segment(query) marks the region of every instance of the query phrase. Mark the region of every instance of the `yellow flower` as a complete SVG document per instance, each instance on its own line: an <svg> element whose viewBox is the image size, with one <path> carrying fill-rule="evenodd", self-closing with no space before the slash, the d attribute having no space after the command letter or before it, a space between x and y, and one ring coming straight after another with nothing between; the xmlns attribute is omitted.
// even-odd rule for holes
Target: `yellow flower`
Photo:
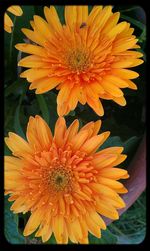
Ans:
<svg viewBox="0 0 150 251"><path fill-rule="evenodd" d="M88 231L98 238L101 238L101 229L106 229L106 225L101 216L102 215L112 219L119 219L117 210L126 206L118 193L126 193L127 189L117 180L129 178L129 176L126 170L115 167L126 159L126 155L122 154L123 147L110 147L97 152L96 151L108 137L111 132L105 132L97 135L101 125L101 121L93 122L88 123L78 131L79 123L77 119L67 128L64 117L59 117L56 123L53 137L50 129L44 120L40 116L30 117L27 129L27 141L23 139L15 133L10 132L8 137L4 140L14 156L5 156L5 194L10 194L9 201L14 201L11 210L15 213L25 213L30 211L31 215L25 227L23 234L27 236L36 231L35 236L41 237L44 243L50 238L53 232L57 243L68 243L68 238L74 243L88 243Z"/></svg>
<svg viewBox="0 0 150 251"><path fill-rule="evenodd" d="M8 31L6 32L11 33L12 31L13 23L11 19L6 12L4 15L4 27L5 31ZM23 13L22 9L20 8L22 7L15 5L17 6L11 6L6 10L9 12L15 15L16 16L21 16Z"/></svg>
<svg viewBox="0 0 150 251"><path fill-rule="evenodd" d="M33 30L23 28L22 31L34 44L17 44L16 47L20 51L31 54L20 61L18 65L23 67L32 68L23 72L20 76L27 79L31 84L29 90L36 89L36 94L40 94L49 91L57 86L57 90L60 90L57 99L57 111L60 117L66 114L71 110L74 110L78 102L84 105L86 102L98 115L102 116L104 112L101 99L110 99L122 106L126 105L126 101L123 92L120 88L125 88L138 89L131 79L137 78L139 74L126 68L134 67L144 62L140 58L144 54L130 49L141 48L136 43L138 41L133 33L134 29L130 28L130 24L126 22L118 23L120 12L112 13L112 6L103 7L99 6L94 7L88 16L88 6L65 6L65 25L61 24L55 9L52 5L50 8L44 7L45 20L39 16L35 15L31 24Z"/></svg>

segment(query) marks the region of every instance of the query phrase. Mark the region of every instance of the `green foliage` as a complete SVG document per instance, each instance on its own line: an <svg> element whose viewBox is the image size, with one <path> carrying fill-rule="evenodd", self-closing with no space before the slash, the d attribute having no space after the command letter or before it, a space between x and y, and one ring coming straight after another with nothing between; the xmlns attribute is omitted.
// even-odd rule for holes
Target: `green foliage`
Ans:
<svg viewBox="0 0 150 251"><path fill-rule="evenodd" d="M49 116L49 110L45 100L43 96L44 95L36 95L36 96L40 109L41 110L43 119L49 124L50 117Z"/></svg>
<svg viewBox="0 0 150 251"><path fill-rule="evenodd" d="M14 126L15 132L19 134L21 137L25 138L25 136L20 123L20 110L21 104L25 94L26 90L27 87L25 85L22 93L20 96L17 108L15 113L14 120Z"/></svg>
<svg viewBox="0 0 150 251"><path fill-rule="evenodd" d="M8 202L7 198L5 198L4 217L4 222L5 220L4 227L4 233L7 241L12 244L21 244L25 243L25 238L19 233L18 228L18 217L17 215L12 213L10 210L11 203L9 202Z"/></svg>
<svg viewBox="0 0 150 251"><path fill-rule="evenodd" d="M47 244L57 244L53 233L51 237L46 243Z"/></svg>
<svg viewBox="0 0 150 251"><path fill-rule="evenodd" d="M117 240L116 236L113 234L111 232L108 227L106 230L101 230L102 237L100 239L95 237L96 236L94 236L90 234L89 235L89 240L90 244L116 244Z"/></svg>
<svg viewBox="0 0 150 251"><path fill-rule="evenodd" d="M111 223L109 227L111 231L117 238L117 244L137 244L141 243L144 239L146 234L146 203L145 205L146 195L144 191L143 193L131 207L123 214L121 216L119 220L112 223Z"/></svg>
<svg viewBox="0 0 150 251"><path fill-rule="evenodd" d="M135 20L135 19L130 17L123 14L121 14L121 18L129 22L135 26L136 26L142 30L142 32L145 28L145 25L139 21Z"/></svg>

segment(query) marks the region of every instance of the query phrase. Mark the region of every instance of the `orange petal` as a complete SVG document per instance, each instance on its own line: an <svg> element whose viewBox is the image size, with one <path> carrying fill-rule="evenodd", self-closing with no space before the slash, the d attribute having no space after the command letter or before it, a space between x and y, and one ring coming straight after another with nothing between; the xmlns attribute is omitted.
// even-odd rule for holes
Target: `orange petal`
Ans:
<svg viewBox="0 0 150 251"><path fill-rule="evenodd" d="M100 177L102 176L98 177L98 181L101 182L99 183L105 185L113 189L120 189L124 186L119 182L108 178Z"/></svg>
<svg viewBox="0 0 150 251"><path fill-rule="evenodd" d="M76 118L76 121L75 119L71 125L70 125L65 134L65 141L69 142L77 133L79 128L79 122Z"/></svg>
<svg viewBox="0 0 150 251"><path fill-rule="evenodd" d="M88 154L90 154L96 151L104 142L109 136L110 134L110 132L106 132L104 133L103 133L99 135L94 136L86 141L82 146L80 150L84 151Z"/></svg>
<svg viewBox="0 0 150 251"><path fill-rule="evenodd" d="M22 43L18 43L20 44L16 44L15 47L17 49L23 52L39 56L43 57L47 57L47 54L45 49L39 46L30 44Z"/></svg>
<svg viewBox="0 0 150 251"><path fill-rule="evenodd" d="M32 82L41 78L46 77L48 78L48 76L50 73L50 69L40 69L37 68L33 69L29 69L20 74L20 77L24 78L28 78L26 79L30 82Z"/></svg>
<svg viewBox="0 0 150 251"><path fill-rule="evenodd" d="M38 33L36 28L34 26L34 31L30 30L31 29L22 28L21 30L25 35L26 37L37 44L42 45L40 46L45 46L46 38L42 36L42 35Z"/></svg>
<svg viewBox="0 0 150 251"><path fill-rule="evenodd" d="M13 32L12 31L11 27L7 26L5 22L4 24L4 30L9 33Z"/></svg>
<svg viewBox="0 0 150 251"><path fill-rule="evenodd" d="M79 99L78 96L79 98L79 93L80 89L79 86L74 86L71 90L70 95L68 101L68 105L70 109L70 110L74 110L76 107Z"/></svg>
<svg viewBox="0 0 150 251"><path fill-rule="evenodd" d="M43 37L44 35L44 39L45 37L48 41L52 39L52 35L53 35L49 26L47 22L42 18L40 16L34 15L34 23L37 30Z"/></svg>
<svg viewBox="0 0 150 251"><path fill-rule="evenodd" d="M118 24L110 30L107 34L107 36L110 38L108 39L114 38L126 28L127 22L124 21Z"/></svg>
<svg viewBox="0 0 150 251"><path fill-rule="evenodd" d="M79 221L78 218L76 219L72 222L71 222L70 226L71 224L72 231L74 235L77 240L84 238L83 237L81 226Z"/></svg>
<svg viewBox="0 0 150 251"><path fill-rule="evenodd" d="M100 228L89 216L85 216L86 222L89 230L92 234L98 238L102 237L101 236L101 233Z"/></svg>
<svg viewBox="0 0 150 251"><path fill-rule="evenodd" d="M13 23L11 19L7 14L6 12L4 15L4 24L8 26L8 27L12 27L13 25Z"/></svg>
<svg viewBox="0 0 150 251"><path fill-rule="evenodd" d="M63 103L67 101L67 100L70 96L71 88L72 90L72 85L69 85L68 82L66 83L64 83L59 92L57 98L57 104L58 104L62 105Z"/></svg>
<svg viewBox="0 0 150 251"><path fill-rule="evenodd" d="M105 154L119 154L125 149L122 147L109 147L105 149L104 149L94 155L97 157L97 156L101 156L102 153L102 155Z"/></svg>
<svg viewBox="0 0 150 251"><path fill-rule="evenodd" d="M89 15L88 18L87 22L91 27L93 25L95 18L99 15L102 10L103 6L94 6L92 9L92 10Z"/></svg>
<svg viewBox="0 0 150 251"><path fill-rule="evenodd" d="M128 78L127 82L129 86L128 88L135 90L137 90L137 88L136 84L135 84L130 80Z"/></svg>
<svg viewBox="0 0 150 251"><path fill-rule="evenodd" d="M124 97L124 96L120 97L113 97L112 100L118 104L122 106L125 106L126 105L126 101Z"/></svg>
<svg viewBox="0 0 150 251"><path fill-rule="evenodd" d="M41 222L41 221L43 217L43 212L40 210L36 210L38 211L33 212L30 217L25 227L23 234L25 236L27 236L33 233L37 228Z"/></svg>
<svg viewBox="0 0 150 251"><path fill-rule="evenodd" d="M10 171L14 170L15 171L19 171L21 168L23 164L21 160L18 158L10 156L4 156L4 165L5 171Z"/></svg>
<svg viewBox="0 0 150 251"><path fill-rule="evenodd" d="M96 33L97 31L102 30L102 29L106 23L108 19L111 15L112 11L111 13L112 9L112 6L105 6L98 14L95 19L93 23L94 27L93 25L93 30L92 35Z"/></svg>
<svg viewBox="0 0 150 251"><path fill-rule="evenodd" d="M127 175L127 171L123 169L118 168L114 167L116 168L107 168L101 169L99 172L101 176L102 174L102 177L105 177L117 180L117 179L121 179L124 175Z"/></svg>
<svg viewBox="0 0 150 251"><path fill-rule="evenodd" d="M5 138L5 142L9 148L13 153L16 156L25 156L25 154L32 154L33 152L31 148L27 142L22 138L16 134L11 132L9 132L9 137L7 137Z"/></svg>
<svg viewBox="0 0 150 251"><path fill-rule="evenodd" d="M66 123L64 118L63 117L59 117L55 125L54 138L54 140L59 147L62 146L63 142L64 142L64 138L66 130Z"/></svg>
<svg viewBox="0 0 150 251"><path fill-rule="evenodd" d="M100 228L105 230L106 229L106 225L102 218L101 217L97 212L93 211L92 210L89 214L90 217Z"/></svg>
<svg viewBox="0 0 150 251"><path fill-rule="evenodd" d="M87 130L84 130L80 132L79 130L79 132L70 142L71 146L72 144L72 149L74 150L78 150L84 143L88 137L88 131Z"/></svg>
<svg viewBox="0 0 150 251"><path fill-rule="evenodd" d="M58 103L57 108L57 112L59 116L63 116L68 114L70 111L70 107L69 109L68 104L69 103L65 102L64 103L60 105Z"/></svg>
<svg viewBox="0 0 150 251"><path fill-rule="evenodd" d="M64 219L62 215L57 215L57 217L54 217L53 220L53 229L54 235L56 239L57 243L61 243L63 242L63 238L64 224Z"/></svg>
<svg viewBox="0 0 150 251"><path fill-rule="evenodd" d="M116 160L111 164L114 166L116 166L123 162L127 157L128 156L124 154L120 154Z"/></svg>
<svg viewBox="0 0 150 251"><path fill-rule="evenodd" d="M60 33L62 30L62 26L60 21L56 10L54 6L50 6L50 8L46 7L44 7L44 13L47 20L51 29L51 32L55 33L53 32L56 31Z"/></svg>
<svg viewBox="0 0 150 251"><path fill-rule="evenodd" d="M137 72L125 69L112 69L112 73L121 78L128 79L133 79L138 77L139 75Z"/></svg>
<svg viewBox="0 0 150 251"><path fill-rule="evenodd" d="M100 100L99 99L95 100L97 99L93 99L88 96L87 98L87 102L92 109L100 116L103 116L104 114L104 110Z"/></svg>
<svg viewBox="0 0 150 251"><path fill-rule="evenodd" d="M29 67L34 68L40 68L38 67L45 68L43 67L47 68L49 65L49 64L41 60L41 57L35 55L32 55L25 57L19 61L18 66L21 66L29 68Z"/></svg>
<svg viewBox="0 0 150 251"><path fill-rule="evenodd" d="M112 30L113 27L115 27L118 21L120 16L120 12L115 12L117 13L113 13L113 15L109 17L109 18L104 27L102 32L107 34L110 30Z"/></svg>
<svg viewBox="0 0 150 251"><path fill-rule="evenodd" d="M82 23L86 23L88 16L88 6L78 6L77 4L76 9L76 16L77 14L76 21L78 25L81 25Z"/></svg>
<svg viewBox="0 0 150 251"><path fill-rule="evenodd" d="M101 127L101 122L102 124L101 120L97 120L94 124L93 134L91 136L97 135Z"/></svg>
<svg viewBox="0 0 150 251"><path fill-rule="evenodd" d="M117 154L106 154L108 153L104 154L106 153L99 155L94 158L92 162L95 166L96 168L100 169L108 166L112 164L113 166L113 163L117 158L118 157Z"/></svg>
<svg viewBox="0 0 150 251"><path fill-rule="evenodd" d="M103 87L105 90L106 91L112 95L112 96L119 97L123 96L123 92L115 85L111 82L110 82L107 80L103 80L101 83Z"/></svg>
<svg viewBox="0 0 150 251"><path fill-rule="evenodd" d="M27 138L31 145L34 146L39 147L39 143L41 147L41 149L49 150L50 147L52 142L52 134L50 129L46 122L39 116L37 115L34 117L36 118L30 117L27 128ZM38 140L38 145L37 143Z"/></svg>
<svg viewBox="0 0 150 251"><path fill-rule="evenodd" d="M13 5L11 6L6 10L17 16L21 16L23 13L23 12L20 6L16 5Z"/></svg>
<svg viewBox="0 0 150 251"><path fill-rule="evenodd" d="M124 51L129 49L134 48L135 44L137 43L138 39L131 38L126 40L124 38L123 41L119 41L119 39L117 40L117 44L114 43L113 53L117 53L124 52Z"/></svg>
<svg viewBox="0 0 150 251"><path fill-rule="evenodd" d="M57 86L59 85L59 79L54 77L45 77L38 79L32 82L32 83L29 88L30 90L35 89L36 89L36 92L34 93L39 94L40 94L44 93L53 89Z"/></svg>
<svg viewBox="0 0 150 251"><path fill-rule="evenodd" d="M107 80L120 88L125 88L129 86L127 80L124 80L120 78L117 76L112 75L108 75L103 79Z"/></svg>
<svg viewBox="0 0 150 251"><path fill-rule="evenodd" d="M117 210L110 204L106 203L106 201L104 201L101 199L102 200L98 199L100 200L96 200L96 208L98 212L102 215L111 219L119 219L119 216Z"/></svg>
<svg viewBox="0 0 150 251"><path fill-rule="evenodd" d="M74 27L77 21L77 7L75 6L65 6L65 18L66 24L70 27L71 31Z"/></svg>

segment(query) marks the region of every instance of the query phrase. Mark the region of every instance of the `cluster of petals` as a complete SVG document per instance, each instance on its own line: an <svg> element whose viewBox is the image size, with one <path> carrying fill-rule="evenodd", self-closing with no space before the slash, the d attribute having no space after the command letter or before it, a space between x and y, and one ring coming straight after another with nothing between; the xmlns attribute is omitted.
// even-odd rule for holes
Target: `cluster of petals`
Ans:
<svg viewBox="0 0 150 251"><path fill-rule="evenodd" d="M12 31L13 23L11 19L6 12L4 15L4 30L9 33L13 32ZM24 13L23 12L20 6L14 5L16 6L11 6L6 10L9 12L15 15L16 16L20 16Z"/></svg>
<svg viewBox="0 0 150 251"><path fill-rule="evenodd" d="M22 31L29 40L29 43L20 43L16 45L17 49L30 55L21 59L18 65L29 69L22 72L20 76L30 82L29 90L35 89L36 94L44 93L56 87L59 90L57 98L57 111L59 116L63 116L74 110L79 102L83 105L88 104L99 116L103 116L104 112L102 103L102 99L111 100L122 106L126 106L126 101L124 97L123 88L138 89L132 80L138 77L138 73L132 70L128 69L139 65L144 62L140 58L144 55L136 49L141 47L137 44L138 39L133 35L134 29L130 27L130 23L123 21L119 23L120 12L112 13L112 6L95 6L89 14L88 11L88 6L66 6L64 12L65 20L65 24L61 24L55 7L44 7L44 13L46 20L35 14L31 23L31 29L23 28Z"/></svg>
<svg viewBox="0 0 150 251"><path fill-rule="evenodd" d="M70 240L74 243L88 243L88 232L100 239L101 236L101 229L106 229L106 225L102 217L103 216L113 219L119 219L118 210L126 206L120 195L128 191L118 179L125 179L129 177L128 173L125 169L116 167L125 160L126 156L123 152L123 147L110 147L101 150L99 149L109 136L110 132L105 132L98 134L102 121L90 122L79 129L79 122L76 118L68 128L63 117L59 117L56 123L53 135L48 125L40 116L36 115L35 117L30 117L27 127L26 140L14 133L10 132L8 137L5 138L5 142L11 151L13 156L5 156L5 194L9 194L9 201L13 202L11 209L14 213L31 213L23 233L25 237L35 232L35 237L41 237L43 242L49 240L53 232L57 243L66 243Z"/></svg>

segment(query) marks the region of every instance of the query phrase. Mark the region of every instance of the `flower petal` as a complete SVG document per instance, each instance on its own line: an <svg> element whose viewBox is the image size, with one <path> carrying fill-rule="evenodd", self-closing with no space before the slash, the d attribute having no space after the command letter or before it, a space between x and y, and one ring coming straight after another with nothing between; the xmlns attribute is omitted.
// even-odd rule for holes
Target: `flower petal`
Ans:
<svg viewBox="0 0 150 251"><path fill-rule="evenodd" d="M17 16L21 16L23 13L23 12L20 6L16 5L13 5L11 6L6 10Z"/></svg>
<svg viewBox="0 0 150 251"><path fill-rule="evenodd" d="M63 117L59 117L55 125L54 140L59 147L63 145L65 133L66 131L66 123L64 118Z"/></svg>
<svg viewBox="0 0 150 251"><path fill-rule="evenodd" d="M99 173L103 176L101 177L105 177L117 180L117 179L121 179L124 175L127 175L127 171L123 169L118 168L114 167L116 168L107 168L101 169Z"/></svg>
<svg viewBox="0 0 150 251"><path fill-rule="evenodd" d="M77 7L75 6L66 6L65 9L65 19L66 23L70 28L72 31L76 23L77 17Z"/></svg>
<svg viewBox="0 0 150 251"><path fill-rule="evenodd" d="M99 135L94 136L86 141L82 146L80 150L84 151L88 154L91 154L97 150L104 142L109 136L110 134L110 132L106 132L104 133L103 133Z"/></svg>
<svg viewBox="0 0 150 251"><path fill-rule="evenodd" d="M54 6L50 6L50 8L46 7L44 7L44 13L47 20L51 29L51 32L54 32L54 30L58 32L61 32L62 28L62 26L60 21L56 10Z"/></svg>
<svg viewBox="0 0 150 251"><path fill-rule="evenodd" d="M7 137L5 138L5 142L9 148L15 156L25 156L27 154L31 154L33 153L32 149L28 143L22 138L16 134L11 132L9 132L9 137Z"/></svg>
<svg viewBox="0 0 150 251"><path fill-rule="evenodd" d="M18 44L17 45L16 43L15 48L23 52L39 56L43 57L47 57L47 54L45 49L39 46L30 44L22 43Z"/></svg>
<svg viewBox="0 0 150 251"><path fill-rule="evenodd" d="M125 69L112 69L112 73L116 75L121 78L128 79L133 79L138 77L139 75L137 72Z"/></svg>
<svg viewBox="0 0 150 251"><path fill-rule="evenodd" d="M25 236L27 236L33 233L37 228L41 222L41 221L43 217L43 213L45 213L41 211L43 210L36 210L38 211L34 211L31 215L25 227L23 234Z"/></svg>

